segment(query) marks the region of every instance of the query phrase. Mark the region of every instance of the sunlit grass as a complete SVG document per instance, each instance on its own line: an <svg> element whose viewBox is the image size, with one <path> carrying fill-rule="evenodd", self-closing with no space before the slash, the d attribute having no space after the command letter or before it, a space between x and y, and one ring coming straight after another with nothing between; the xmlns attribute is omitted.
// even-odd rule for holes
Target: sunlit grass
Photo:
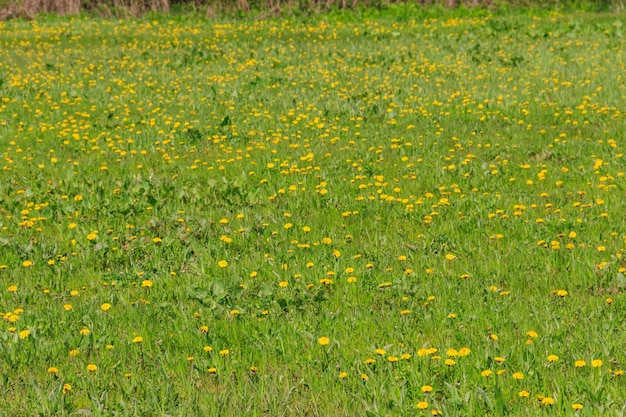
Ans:
<svg viewBox="0 0 626 417"><path fill-rule="evenodd" d="M476 16L408 19L392 15L371 20L333 15L308 20L269 20L214 23L200 20L102 20L70 19L0 22L0 214L0 382L3 393L0 415L59 415L90 412L94 415L486 415L619 415L624 412L624 353L626 205L623 149L626 93L622 15Z"/></svg>

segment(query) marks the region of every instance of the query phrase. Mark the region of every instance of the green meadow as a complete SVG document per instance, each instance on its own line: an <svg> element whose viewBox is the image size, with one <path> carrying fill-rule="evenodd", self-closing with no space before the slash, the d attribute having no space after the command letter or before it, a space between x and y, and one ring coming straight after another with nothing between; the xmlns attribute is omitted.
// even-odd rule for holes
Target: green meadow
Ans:
<svg viewBox="0 0 626 417"><path fill-rule="evenodd" d="M465 11L429 12L401 5L382 12L333 13L306 18L206 20L194 17L158 15L134 20L58 17L0 22L0 416L485 416L623 416L626 412L626 162L626 47L624 14Z"/></svg>

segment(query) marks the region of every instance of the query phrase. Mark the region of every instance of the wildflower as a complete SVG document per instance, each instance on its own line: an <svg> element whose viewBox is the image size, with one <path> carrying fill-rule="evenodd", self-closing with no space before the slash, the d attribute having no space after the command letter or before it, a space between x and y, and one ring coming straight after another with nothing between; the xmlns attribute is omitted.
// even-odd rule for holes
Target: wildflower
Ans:
<svg viewBox="0 0 626 417"><path fill-rule="evenodd" d="M208 346L204 346L203 350L206 352L212 352L213 350L213 348L211 346L207 345Z"/></svg>
<svg viewBox="0 0 626 417"><path fill-rule="evenodd" d="M339 374L339 378L343 380L344 379L346 379L348 375L347 374L346 372L342 372Z"/></svg>
<svg viewBox="0 0 626 417"><path fill-rule="evenodd" d="M388 361L394 363L392 362L397 362L398 360L398 358L394 356L390 356L386 359L388 359Z"/></svg>
<svg viewBox="0 0 626 417"><path fill-rule="evenodd" d="M66 394L72 390L72 386L69 384L64 384L62 388L62 393L65 394Z"/></svg>
<svg viewBox="0 0 626 417"><path fill-rule="evenodd" d="M53 374L58 374L59 372L58 368L52 366L47 369L47 372Z"/></svg>
<svg viewBox="0 0 626 417"><path fill-rule="evenodd" d="M576 403L572 405L572 409L576 410L574 411L578 411L582 409L583 409L583 405L579 403Z"/></svg>
<svg viewBox="0 0 626 417"><path fill-rule="evenodd" d="M446 364L444 365L450 366L450 367L455 365L456 362L452 359L446 359L444 363Z"/></svg>
<svg viewBox="0 0 626 417"><path fill-rule="evenodd" d="M143 280L141 284L142 287L147 288L151 288L153 285L152 281L148 280Z"/></svg>
<svg viewBox="0 0 626 417"><path fill-rule="evenodd" d="M404 360L409 360L411 358L411 354L407 353L405 353L401 355L401 359Z"/></svg>
<svg viewBox="0 0 626 417"><path fill-rule="evenodd" d="M428 402L424 401L420 401L422 402L417 403L416 407L421 410L427 409L429 406Z"/></svg>
<svg viewBox="0 0 626 417"><path fill-rule="evenodd" d="M372 358L369 358L365 360L365 363L369 365L373 364L377 361L376 360Z"/></svg>
<svg viewBox="0 0 626 417"><path fill-rule="evenodd" d="M322 346L325 346L329 344L330 340L328 337L321 337L318 339L318 343Z"/></svg>
<svg viewBox="0 0 626 417"><path fill-rule="evenodd" d="M500 365L505 362L505 358L501 357L495 357L494 360Z"/></svg>
<svg viewBox="0 0 626 417"><path fill-rule="evenodd" d="M219 351L221 352L219 352L221 356L226 356L230 353L229 350L225 349L221 350Z"/></svg>
<svg viewBox="0 0 626 417"><path fill-rule="evenodd" d="M466 347L462 347L458 352L458 355L462 357L467 356L471 353L471 351L470 349Z"/></svg>
<svg viewBox="0 0 626 417"><path fill-rule="evenodd" d="M457 257L453 254L449 253L445 255L445 259L450 261L455 259Z"/></svg>
<svg viewBox="0 0 626 417"><path fill-rule="evenodd" d="M361 375L362 380L365 381L369 380L369 378L367 374L363 373Z"/></svg>
<svg viewBox="0 0 626 417"><path fill-rule="evenodd" d="M29 260L24 260L26 261L23 261L22 265L25 267L29 267L33 265L33 262Z"/></svg>
<svg viewBox="0 0 626 417"><path fill-rule="evenodd" d="M285 288L289 285L287 281L281 281L280 283L279 281L279 285L281 288Z"/></svg>
<svg viewBox="0 0 626 417"><path fill-rule="evenodd" d="M132 339L132 343L137 344L142 343L143 341L143 337L139 336L136 337Z"/></svg>
<svg viewBox="0 0 626 417"><path fill-rule="evenodd" d="M425 385L421 387L421 391L424 393L431 393L433 391L433 387L429 385Z"/></svg>
<svg viewBox="0 0 626 417"><path fill-rule="evenodd" d="M594 359L596 360L592 360L591 365L592 367L597 368L602 366L603 365L603 361L599 359Z"/></svg>
<svg viewBox="0 0 626 417"><path fill-rule="evenodd" d="M222 260L218 261L218 266L221 268L226 268L228 266L228 262L225 260Z"/></svg>
<svg viewBox="0 0 626 417"><path fill-rule="evenodd" d="M376 353L381 356L385 355L386 353L387 352L383 349L379 349L381 348L377 349L376 348L375 353Z"/></svg>
<svg viewBox="0 0 626 417"><path fill-rule="evenodd" d="M73 306L70 304L64 304L63 307L66 311L69 311L73 309Z"/></svg>
<svg viewBox="0 0 626 417"><path fill-rule="evenodd" d="M520 380L524 378L524 374L520 372L516 372L512 374L512 377L517 380Z"/></svg>
<svg viewBox="0 0 626 417"><path fill-rule="evenodd" d="M550 362L555 362L559 360L559 357L555 355L548 355L547 359L549 363Z"/></svg>
<svg viewBox="0 0 626 417"><path fill-rule="evenodd" d="M12 285L8 287L7 291L10 292L17 292L18 288L17 286L13 285Z"/></svg>
<svg viewBox="0 0 626 417"><path fill-rule="evenodd" d="M20 339L25 339L30 335L30 331L26 329L19 332L19 334L18 334Z"/></svg>
<svg viewBox="0 0 626 417"><path fill-rule="evenodd" d="M90 334L90 330L86 328L84 328L79 331L80 335L81 335L85 336Z"/></svg>
<svg viewBox="0 0 626 417"><path fill-rule="evenodd" d="M544 397L546 398L541 399L541 405L553 405L555 402L553 398L549 397Z"/></svg>
<svg viewBox="0 0 626 417"><path fill-rule="evenodd" d="M575 360L574 366L577 368L581 368L586 366L586 361L582 360L577 360L576 362Z"/></svg>
<svg viewBox="0 0 626 417"><path fill-rule="evenodd" d="M527 336L533 339L537 338L538 336L537 332L533 331L535 330L531 330L526 333Z"/></svg>
<svg viewBox="0 0 626 417"><path fill-rule="evenodd" d="M101 308L102 311L107 312L112 307L111 304L107 303L103 303L100 308Z"/></svg>
<svg viewBox="0 0 626 417"><path fill-rule="evenodd" d="M492 375L494 373L490 370L485 370L481 372L481 376L486 377L488 377Z"/></svg>
<svg viewBox="0 0 626 417"><path fill-rule="evenodd" d="M87 366L87 370L91 372L95 372L98 368L95 364L88 364Z"/></svg>
<svg viewBox="0 0 626 417"><path fill-rule="evenodd" d="M523 391L518 392L518 396L522 398L528 398L529 396L529 392L525 390L521 390Z"/></svg>

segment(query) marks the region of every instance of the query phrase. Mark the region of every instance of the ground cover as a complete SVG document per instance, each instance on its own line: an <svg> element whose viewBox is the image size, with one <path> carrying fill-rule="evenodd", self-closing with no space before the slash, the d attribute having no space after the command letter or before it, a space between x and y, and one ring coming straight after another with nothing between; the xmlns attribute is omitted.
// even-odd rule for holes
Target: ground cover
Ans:
<svg viewBox="0 0 626 417"><path fill-rule="evenodd" d="M0 22L0 293L0 378L2 415L385 415L623 415L625 408L625 287L626 209L623 147L626 121L623 15L454 13L448 16L412 17L399 12L376 17L333 15L301 20L209 21L168 16L139 20L68 18Z"/></svg>

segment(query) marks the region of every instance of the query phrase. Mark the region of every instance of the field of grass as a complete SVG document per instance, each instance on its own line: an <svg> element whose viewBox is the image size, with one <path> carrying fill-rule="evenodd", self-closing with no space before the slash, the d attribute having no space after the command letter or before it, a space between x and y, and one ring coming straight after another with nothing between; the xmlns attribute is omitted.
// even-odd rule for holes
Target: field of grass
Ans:
<svg viewBox="0 0 626 417"><path fill-rule="evenodd" d="M330 14L306 20L209 21L169 16L138 20L67 18L0 23L0 416L50 415L233 416L450 416L625 415L626 388L626 186L624 144L626 137L626 81L624 15L452 13L438 17L403 15L402 8L376 16Z"/></svg>

